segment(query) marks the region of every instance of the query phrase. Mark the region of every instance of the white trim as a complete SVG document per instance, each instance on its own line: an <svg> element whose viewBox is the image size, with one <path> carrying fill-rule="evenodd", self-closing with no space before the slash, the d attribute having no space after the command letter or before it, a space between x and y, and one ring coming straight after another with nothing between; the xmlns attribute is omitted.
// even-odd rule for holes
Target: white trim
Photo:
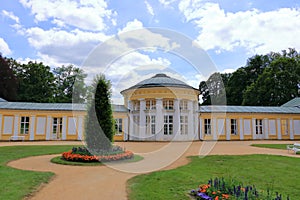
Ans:
<svg viewBox="0 0 300 200"><path fill-rule="evenodd" d="M2 114L0 114L0 141L2 137Z"/></svg>
<svg viewBox="0 0 300 200"><path fill-rule="evenodd" d="M66 137L67 132L66 134L67 130L67 118L68 117L64 116L62 118L62 138L60 139L64 140L68 139Z"/></svg>
<svg viewBox="0 0 300 200"><path fill-rule="evenodd" d="M12 135L17 136L18 136L19 130L19 115L15 115L14 120L14 134Z"/></svg>
<svg viewBox="0 0 300 200"><path fill-rule="evenodd" d="M244 135L243 128L244 124L243 123L243 119L241 118L239 118L237 126L238 126L239 130L238 131L240 135L240 140L244 140Z"/></svg>
<svg viewBox="0 0 300 200"><path fill-rule="evenodd" d="M139 99L140 105L140 115L139 132L139 139L144 140L146 136L146 117L145 113L146 107L146 103L145 99Z"/></svg>
<svg viewBox="0 0 300 200"><path fill-rule="evenodd" d="M289 130L290 134L290 139L293 140L294 140L294 134L293 129L294 131L293 126L293 119L289 119L289 124L290 122L289 126L290 132Z"/></svg>
<svg viewBox="0 0 300 200"><path fill-rule="evenodd" d="M282 139L281 134L282 136L281 131L281 120L279 117L277 120L277 134L278 140L281 140Z"/></svg>
<svg viewBox="0 0 300 200"><path fill-rule="evenodd" d="M231 134L230 126L231 128L230 123L230 119L228 118L226 118L226 134L225 132L226 136L226 140L230 140Z"/></svg>
<svg viewBox="0 0 300 200"><path fill-rule="evenodd" d="M52 126L52 116L47 116L47 121L46 136L46 140L50 140L50 134L52 129L51 124Z"/></svg>
<svg viewBox="0 0 300 200"><path fill-rule="evenodd" d="M32 115L30 118L30 123L29 127L30 125L29 136L29 140L34 140L34 135L35 135L34 131L35 127L35 117L36 119L35 115Z"/></svg>
<svg viewBox="0 0 300 200"><path fill-rule="evenodd" d="M79 116L78 119L78 134L77 138L78 140L82 140L83 132L83 126L84 128L83 123L84 123L83 116Z"/></svg>

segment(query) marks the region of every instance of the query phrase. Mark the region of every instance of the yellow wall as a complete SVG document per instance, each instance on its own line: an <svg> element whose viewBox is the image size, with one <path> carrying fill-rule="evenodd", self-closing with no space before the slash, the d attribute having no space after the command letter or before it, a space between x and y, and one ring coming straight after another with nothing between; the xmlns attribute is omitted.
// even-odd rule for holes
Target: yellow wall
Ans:
<svg viewBox="0 0 300 200"><path fill-rule="evenodd" d="M276 133L277 134L273 135L268 134L268 139L279 139L279 133L280 135L282 140L286 140L290 139L290 119L295 120L300 120L300 116L296 114L276 114L254 113L216 113L210 114L212 113L200 113L199 117L201 121L201 126L200 128L203 134L203 139L206 140L212 140L213 138L213 134L214 130L218 131L218 125L214 126L212 120L213 118L218 119L232 119L236 119L238 127L237 126L238 133L239 134L235 135L230 134L230 140L240 140L240 129L241 127L243 131L242 123L241 125L240 120L241 119L242 119L244 123L245 120L250 120L250 123L251 131L249 134L243 133L243 140L250 140L254 139L253 136L253 129L256 129L254 128L252 123L252 119L258 119L265 120L263 119L273 120L275 121ZM204 135L204 119L211 119L211 125L212 131L211 130L212 135ZM226 134L218 137L218 140L226 140ZM286 122L286 119L288 124L287 128L289 129L285 130L285 126L282 124ZM294 139L300 139L300 135L294 135ZM227 130L227 125L225 120L224 125L223 125L225 130ZM278 123L277 119L280 119L280 129L278 129ZM270 131L269 127L267 131ZM229 129L230 131L230 126Z"/></svg>
<svg viewBox="0 0 300 200"><path fill-rule="evenodd" d="M15 116L18 115L18 128L17 133L18 131L18 136L25 136L25 140L30 140L30 134L20 134L20 131L21 117L30 117L29 126L29 133L34 123L35 127L33 127L34 133L34 140L46 140L46 132L48 120L48 116L52 118L55 117L60 118L67 117L66 130L66 140L77 140L78 138L78 130L79 116L83 116L87 113L84 111L57 111L35 110L14 110L2 109L4 110L0 110L0 114L2 115L2 125L2 129L0 133L0 140L9 140L12 135L13 137L15 130L14 124L15 122ZM4 128L4 117L6 117L7 116L12 116L13 118L12 134L3 134ZM70 117L74 117L77 118L76 130L76 134L74 135L69 135L68 128L68 121ZM36 134L38 117L46 117L45 130L44 134ZM34 116L35 118L35 123L31 122L31 117Z"/></svg>

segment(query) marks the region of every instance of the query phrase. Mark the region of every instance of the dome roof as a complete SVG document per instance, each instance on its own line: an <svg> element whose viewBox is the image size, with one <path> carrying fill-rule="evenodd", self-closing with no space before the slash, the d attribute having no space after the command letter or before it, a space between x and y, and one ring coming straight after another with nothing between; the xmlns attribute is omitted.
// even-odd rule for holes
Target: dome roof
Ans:
<svg viewBox="0 0 300 200"><path fill-rule="evenodd" d="M187 88L197 90L191 86L190 86L182 81L178 80L179 79L172 78L162 73L160 73L148 79L144 80L129 88L125 90L124 91L132 89L142 88L159 87L172 87ZM123 92L122 90L121 94Z"/></svg>

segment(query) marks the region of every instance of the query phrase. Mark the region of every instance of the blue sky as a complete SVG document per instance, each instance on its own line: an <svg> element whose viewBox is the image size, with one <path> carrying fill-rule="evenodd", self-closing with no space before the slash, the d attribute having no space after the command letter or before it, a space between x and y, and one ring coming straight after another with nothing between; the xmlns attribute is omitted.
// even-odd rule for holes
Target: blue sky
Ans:
<svg viewBox="0 0 300 200"><path fill-rule="evenodd" d="M136 83L157 73L165 72L169 75L185 81L194 87L198 87L199 82L207 79L207 74L201 72L206 68L205 64L196 70L184 56L176 54L171 51L182 45L179 41L172 47L172 40L150 30L145 32L144 29L153 28L174 32L174 37L180 35L187 37L193 44L197 44L207 53L207 57L199 57L199 59L209 59L216 65L211 71L230 72L246 64L246 59L256 54L265 54L271 51L279 52L290 47L300 51L300 3L296 0L255 0L251 1L241 0L180 0L124 0L120 1L88 0L22 0L16 1L2 0L0 10L0 52L5 56L14 58L21 62L32 60L40 61L52 67L71 64L83 68L89 75L88 81L92 80L93 76L98 73L103 72L112 80L115 103L121 103L120 91ZM86 65L96 49L103 44L122 34L126 35L122 44L115 40L113 45L130 46L133 41L152 46L152 49L128 49L115 46L111 49L117 50L109 66L101 67L90 66ZM134 36L124 34L135 30L143 30ZM186 51L193 53L193 46L186 47ZM95 63L101 63L102 58L96 56ZM171 47L170 51L165 49Z"/></svg>

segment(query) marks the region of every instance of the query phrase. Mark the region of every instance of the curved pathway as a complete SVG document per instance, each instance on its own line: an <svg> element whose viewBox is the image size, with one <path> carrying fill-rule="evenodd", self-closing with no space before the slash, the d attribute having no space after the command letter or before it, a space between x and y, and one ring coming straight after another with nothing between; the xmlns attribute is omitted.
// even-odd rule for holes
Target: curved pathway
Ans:
<svg viewBox="0 0 300 200"><path fill-rule="evenodd" d="M48 200L57 199L62 199L66 200L71 199L119 199L117 200L127 199L126 186L127 180L138 174L164 169L171 169L188 163L186 156L195 155L199 155L199 150L208 149L207 153L203 153L211 155L215 154L224 155L259 154L271 154L289 156L297 156L284 150L260 148L249 146L253 143L293 143L293 141L261 141L201 142L190 143L180 142L175 143L153 142L133 142L115 143L121 146L143 156L144 160L134 163L115 163L109 166L70 166L53 164L49 160L58 155L48 155L31 157L25 158L8 163L9 166L20 169L39 171L50 171L55 173L54 178L47 184L43 186L28 199ZM48 145L61 144L67 144L59 142L43 142ZM26 145L39 145L42 143L28 143ZM0 146L6 145L0 142ZM80 143L71 143L75 145ZM15 143L6 143L9 144L17 144Z"/></svg>

